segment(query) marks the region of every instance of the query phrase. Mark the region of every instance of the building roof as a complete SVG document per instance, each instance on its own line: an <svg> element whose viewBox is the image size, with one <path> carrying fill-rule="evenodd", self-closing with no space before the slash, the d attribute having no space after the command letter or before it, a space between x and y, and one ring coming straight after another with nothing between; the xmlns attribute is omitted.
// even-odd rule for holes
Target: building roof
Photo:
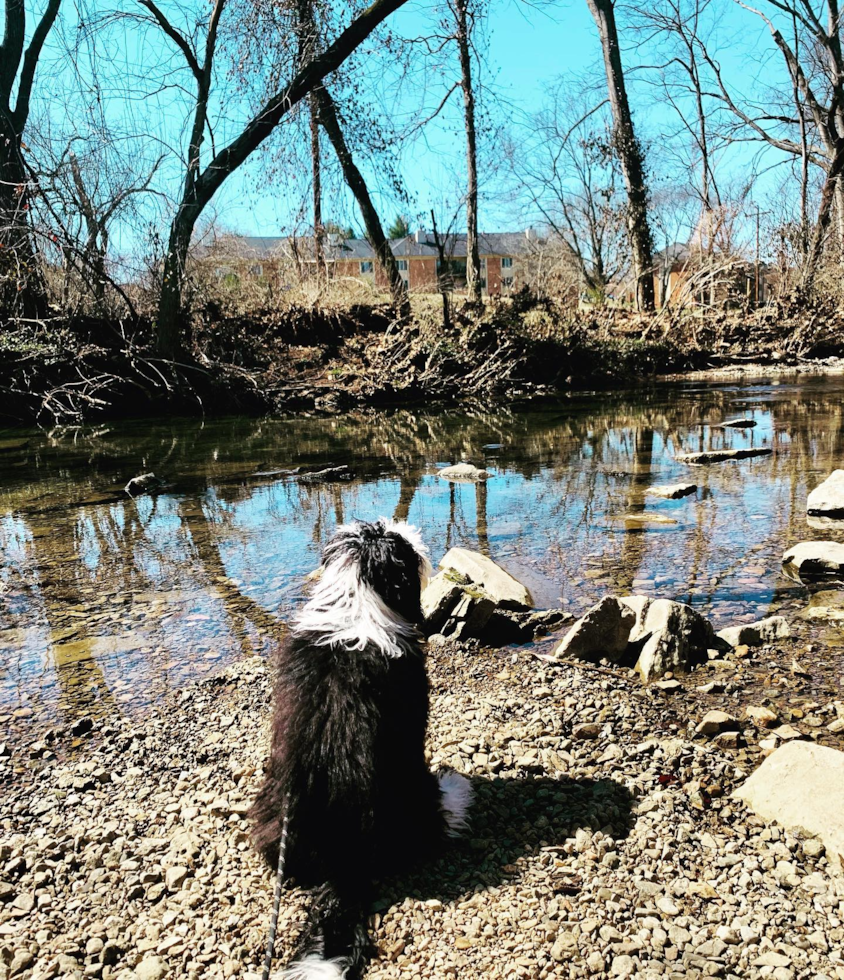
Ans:
<svg viewBox="0 0 844 980"><path fill-rule="evenodd" d="M200 259L215 257L258 261L282 257L297 258L305 262L314 260L314 239L310 237L278 237L225 235L208 244L201 244L194 249L194 257ZM545 242L530 232L479 233L479 253L484 256L519 256L529 254ZM326 235L324 242L326 261L375 259L375 251L366 239L342 239L334 235ZM438 251L433 234L422 231L390 242L391 249L396 258L417 257L437 257ZM466 234L444 235L446 255L455 258L466 258Z"/></svg>

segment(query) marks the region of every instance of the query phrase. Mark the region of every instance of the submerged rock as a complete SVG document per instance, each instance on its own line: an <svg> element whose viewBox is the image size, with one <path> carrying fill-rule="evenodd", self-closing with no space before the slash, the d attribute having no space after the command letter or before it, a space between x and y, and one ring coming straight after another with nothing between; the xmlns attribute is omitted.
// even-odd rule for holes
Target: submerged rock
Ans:
<svg viewBox="0 0 844 980"><path fill-rule="evenodd" d="M777 822L789 830L797 830L805 836L818 838L825 846L828 856L844 868L844 752L804 741L790 741L772 753L741 787L734 791L733 798L742 800L763 819Z"/></svg>
<svg viewBox="0 0 844 980"><path fill-rule="evenodd" d="M807 607L797 614L799 619L810 620L844 621L844 593L839 590L824 590L812 594Z"/></svg>
<svg viewBox="0 0 844 980"><path fill-rule="evenodd" d="M777 639L786 638L791 635L787 621L781 616L774 616L749 624L739 625L726 628L718 632L717 636L734 647L741 645L756 646L771 642Z"/></svg>
<svg viewBox="0 0 844 980"><path fill-rule="evenodd" d="M699 465L772 455L772 448L756 448L754 449L742 449L714 450L683 454L675 457L677 461L694 465Z"/></svg>
<svg viewBox="0 0 844 980"><path fill-rule="evenodd" d="M354 480L355 474L346 464L334 467L328 467L321 470L301 474L300 480L306 482L344 482Z"/></svg>
<svg viewBox="0 0 844 980"><path fill-rule="evenodd" d="M648 487L645 493L668 499L678 499L696 493L698 488L696 484L676 484L674 485L659 485Z"/></svg>
<svg viewBox="0 0 844 980"><path fill-rule="evenodd" d="M438 477L454 482L476 482L488 479L489 475L488 470L480 469L469 463L462 462L457 464L446 467L438 471Z"/></svg>
<svg viewBox="0 0 844 980"><path fill-rule="evenodd" d="M837 515L844 518L844 469L835 471L813 490L809 494L807 500L807 514L812 515L823 515L830 516Z"/></svg>
<svg viewBox="0 0 844 980"><path fill-rule="evenodd" d="M797 543L785 552L782 559L782 568L785 575L800 583L809 583L817 581L844 582L844 544L831 541L808 541Z"/></svg>
<svg viewBox="0 0 844 980"><path fill-rule="evenodd" d="M157 477L154 473L150 472L135 477L128 481L124 489L127 494L134 497L155 492L164 486L164 481Z"/></svg>

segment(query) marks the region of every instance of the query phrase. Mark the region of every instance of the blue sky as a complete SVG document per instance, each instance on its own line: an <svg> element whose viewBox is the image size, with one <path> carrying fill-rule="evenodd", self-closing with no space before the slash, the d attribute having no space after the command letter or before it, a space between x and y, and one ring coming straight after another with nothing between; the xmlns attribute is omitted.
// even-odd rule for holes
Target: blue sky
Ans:
<svg viewBox="0 0 844 980"><path fill-rule="evenodd" d="M496 121L519 140L524 138L526 120L541 107L545 91L556 80L564 76L573 95L588 81L600 91L603 75L597 34L585 0L567 3L526 3L521 0L491 0L482 73L495 95L487 103ZM412 202L406 206L390 191L381 162L361 159L386 224L400 209L423 223L431 206L446 210L461 192L464 157L460 103L456 92L447 111L401 152L397 165ZM307 158L277 163L267 171L267 155L259 153L223 185L207 215L221 225L244 234L280 235L293 229L307 174ZM783 74L762 22L732 0L718 0L717 46L727 78L745 93L760 89ZM180 69L167 82L188 83L170 44L157 31L143 30L128 20L114 21L108 40L98 40L100 65L122 71L128 64L137 74L136 89L156 84L162 69ZM142 150L152 159L164 144L176 145L187 133L187 107L176 86L147 99L129 99L117 89L106 93L114 117L130 112L151 133ZM672 179L662 133L674 124L672 110L658 100L657 91L643 75L631 74L628 83L639 135L648 144L655 183ZM498 174L482 165L480 224L485 231L522 228L528 221ZM390 18L389 27L400 35L411 37L428 32L433 3L414 0ZM345 190L327 188L323 216L360 225L356 211ZM653 60L653 51L634 48L635 35L624 30L624 12L619 14L626 67ZM759 148L745 144L729 150L729 170L741 177L750 169ZM146 217L165 234L171 210L162 198L148 200ZM413 86L408 86L392 105L405 121L420 109ZM73 108L50 93L46 111L73 127L77 124ZM228 93L225 105L229 134L245 113L241 95ZM191 8L205 13L205 5L193 6L194 0L160 0L177 23ZM162 188L172 197L178 185L175 156L172 169L161 168ZM91 0L76 0L77 7L64 6L65 38L75 37L73 11ZM118 228L112 236L120 249L137 248L137 231L121 234ZM494 141L486 150L486 160L501 158ZM366 78L362 91L376 93L378 86ZM759 191L771 190L777 174L768 177ZM123 0L123 9L137 12L140 8L130 0ZM438 87L433 84L428 103L436 104ZM85 68L67 83L85 81ZM58 49L55 53L68 71L66 55ZM326 145L325 156L332 167L333 155ZM225 125L220 126L219 138L224 142Z"/></svg>

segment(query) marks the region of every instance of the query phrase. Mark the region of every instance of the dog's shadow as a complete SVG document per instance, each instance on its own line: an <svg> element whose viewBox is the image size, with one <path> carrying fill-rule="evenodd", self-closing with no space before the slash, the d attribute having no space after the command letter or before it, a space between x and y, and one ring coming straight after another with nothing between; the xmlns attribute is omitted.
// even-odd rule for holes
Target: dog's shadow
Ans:
<svg viewBox="0 0 844 980"><path fill-rule="evenodd" d="M449 847L439 856L401 875L380 881L373 911L382 911L407 897L450 902L484 888L499 886L520 876L525 868L519 859L534 856L546 849L557 850L581 828L604 832L616 839L627 837L632 824L632 810L634 799L625 786L611 779L583 779L536 777L502 779L474 776L472 780L474 799L470 815L470 827L462 839ZM574 893L580 888L577 878L560 874L557 890L562 893Z"/></svg>

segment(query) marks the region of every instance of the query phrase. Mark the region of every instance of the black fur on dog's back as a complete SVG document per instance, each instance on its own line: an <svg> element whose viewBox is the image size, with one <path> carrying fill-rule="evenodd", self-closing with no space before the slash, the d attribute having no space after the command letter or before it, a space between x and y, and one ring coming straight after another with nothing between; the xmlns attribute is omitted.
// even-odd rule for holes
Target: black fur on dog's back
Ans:
<svg viewBox="0 0 844 980"><path fill-rule="evenodd" d="M428 716L428 687L422 640L414 624L420 620L421 581L429 568L421 540L412 529L381 521L374 524L357 523L341 528L323 552L323 578L276 656L276 682L271 751L265 781L251 811L256 846L274 867L285 813L289 816L285 874L304 887L317 888L310 922L300 938L295 962L282 977L357 977L367 957L366 912L372 880L420 858L462 825L462 817L444 813L444 788L425 765L424 746Z"/></svg>

